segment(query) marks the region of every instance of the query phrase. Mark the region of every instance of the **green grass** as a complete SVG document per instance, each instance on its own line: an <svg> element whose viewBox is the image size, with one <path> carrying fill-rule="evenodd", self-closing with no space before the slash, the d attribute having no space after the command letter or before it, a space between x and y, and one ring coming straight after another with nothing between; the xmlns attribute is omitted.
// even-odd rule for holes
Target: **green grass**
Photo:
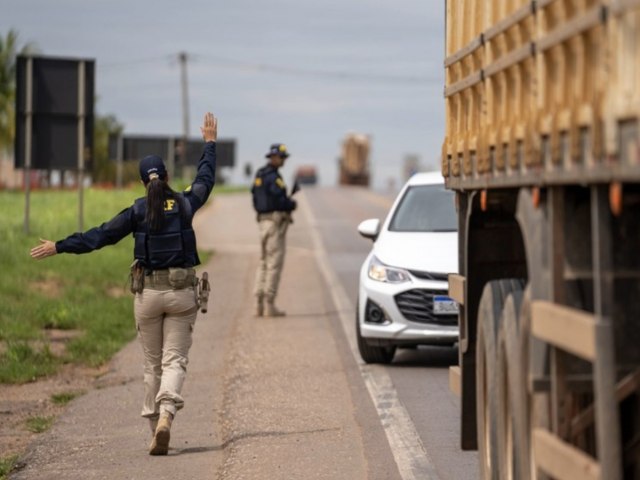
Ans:
<svg viewBox="0 0 640 480"><path fill-rule="evenodd" d="M83 394L83 392L71 391L69 392L63 392L56 394L52 394L51 399L52 403L63 406L67 404L75 398Z"/></svg>
<svg viewBox="0 0 640 480"><path fill-rule="evenodd" d="M35 349L26 342L16 341L8 341L6 352L0 356L2 363L0 366L0 379L5 383L19 383L27 381L32 381L41 376L54 373L62 361L52 355L47 345L40 349Z"/></svg>
<svg viewBox="0 0 640 480"><path fill-rule="evenodd" d="M33 433L42 433L48 430L52 425L55 419L55 416L35 416L27 418L26 422L27 429Z"/></svg>
<svg viewBox="0 0 640 480"><path fill-rule="evenodd" d="M0 458L0 480L5 480L15 464L19 456L17 455L13 455L6 457Z"/></svg>
<svg viewBox="0 0 640 480"><path fill-rule="evenodd" d="M31 259L29 251L42 238L56 241L78 230L78 194L74 191L34 191L31 196L30 235L24 234L24 194L20 192L2 192L0 196L0 263L2 270L0 277L0 383L23 383L54 373L62 363L73 363L94 366L102 365L135 336L132 302L132 297L127 288L128 270L132 260L133 239L129 236L115 245L84 255L62 254L38 261ZM84 231L107 221L145 192L141 187L121 191L92 189L84 190ZM51 328L82 332L67 343L65 355L57 358L49 351L46 330ZM203 263L208 256L205 252L200 252ZM216 190L215 194L223 193L223 189Z"/></svg>
<svg viewBox="0 0 640 480"><path fill-rule="evenodd" d="M229 185L216 186L214 194L215 195L232 193L249 192L251 187L238 185L239 186Z"/></svg>

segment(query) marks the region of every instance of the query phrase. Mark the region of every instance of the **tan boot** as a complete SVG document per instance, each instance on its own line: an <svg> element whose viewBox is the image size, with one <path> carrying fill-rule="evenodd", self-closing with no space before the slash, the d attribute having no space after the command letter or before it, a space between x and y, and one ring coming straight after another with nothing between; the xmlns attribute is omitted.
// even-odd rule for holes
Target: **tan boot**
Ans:
<svg viewBox="0 0 640 480"><path fill-rule="evenodd" d="M264 314L264 308L263 297L259 295L260 296L256 296L255 304L254 309L254 316L259 317L263 316Z"/></svg>
<svg viewBox="0 0 640 480"><path fill-rule="evenodd" d="M273 300L267 300L266 305L265 312L265 316L268 317L278 317L285 316L286 312L279 310L275 305Z"/></svg>
<svg viewBox="0 0 640 480"><path fill-rule="evenodd" d="M154 437L150 446L149 455L167 455L169 447L170 436L170 432L173 416L170 412L164 412L160 415Z"/></svg>

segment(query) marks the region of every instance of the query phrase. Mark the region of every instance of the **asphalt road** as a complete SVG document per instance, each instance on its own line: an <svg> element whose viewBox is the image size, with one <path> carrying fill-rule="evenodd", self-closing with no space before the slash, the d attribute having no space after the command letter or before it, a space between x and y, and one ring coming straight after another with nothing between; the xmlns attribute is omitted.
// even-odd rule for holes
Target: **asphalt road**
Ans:
<svg viewBox="0 0 640 480"><path fill-rule="evenodd" d="M450 392L448 382L448 366L457 364L457 350L440 347L421 347L413 350L405 349L398 350L391 365L383 367L390 377L399 399L404 406L428 456L439 479L470 479L479 478L476 452L461 452L459 448L459 400ZM336 188L309 188L305 192L315 225L319 233L331 267L350 301L353 312L358 292L358 279L360 267L371 247L371 241L360 236L357 231L357 226L361 221L371 218L385 219L394 197L372 193L366 189L355 187Z"/></svg>
<svg viewBox="0 0 640 480"><path fill-rule="evenodd" d="M215 251L209 262L198 269L208 271L213 287L209 311L197 319L184 392L185 408L178 413L172 429L171 448L168 457L152 457L146 454L150 437L147 425L139 416L142 395L142 357L137 340L126 346L111 362L108 374L96 380L96 388L72 402L50 431L43 434L20 460L20 469L9 477L16 480L79 479L309 479L350 480L477 479L475 454L461 452L457 446L458 422L457 400L448 390L447 366L456 359L453 351L424 349L400 352L391 367L364 365L353 351L353 311L358 269L371 244L357 235L356 225L365 218L384 215L391 199L360 189L308 189L300 193L300 205L288 236L288 249L278 302L288 313L285 318L252 318L252 283L258 260L257 230L248 193L220 196L195 217L199 247Z"/></svg>

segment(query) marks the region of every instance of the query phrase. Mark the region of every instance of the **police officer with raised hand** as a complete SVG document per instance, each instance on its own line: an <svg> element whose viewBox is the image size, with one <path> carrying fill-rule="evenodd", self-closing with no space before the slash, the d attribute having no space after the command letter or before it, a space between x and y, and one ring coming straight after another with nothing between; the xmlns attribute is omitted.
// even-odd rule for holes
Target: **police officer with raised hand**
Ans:
<svg viewBox="0 0 640 480"><path fill-rule="evenodd" d="M144 157L139 163L141 180L146 189L146 194L106 223L82 233L75 233L57 242L41 239L39 245L31 249L31 257L41 259L60 253L87 253L116 243L129 234L133 234L135 241L132 271L132 290L135 294L134 311L136 325L144 356L144 379L145 395L141 416L149 419L153 437L149 452L152 456L168 454L171 423L177 411L184 407L184 401L181 395L198 307L195 289L197 282L194 267L200 263L197 252L192 220L196 211L205 204L215 184L217 125L217 118L211 113L206 113L201 131L206 144L198 166L197 174L192 184L182 193L175 192L169 187L167 170L162 159L155 155Z"/></svg>
<svg viewBox="0 0 640 480"><path fill-rule="evenodd" d="M272 144L266 156L269 160L268 164L257 171L252 188L253 204L256 211L259 227L261 247L261 256L256 278L254 293L255 297L255 315L274 317L286 314L274 305L284 261L286 232L291 220L291 213L296 207L296 202L287 195L286 186L278 170L284 163L289 154L284 144Z"/></svg>

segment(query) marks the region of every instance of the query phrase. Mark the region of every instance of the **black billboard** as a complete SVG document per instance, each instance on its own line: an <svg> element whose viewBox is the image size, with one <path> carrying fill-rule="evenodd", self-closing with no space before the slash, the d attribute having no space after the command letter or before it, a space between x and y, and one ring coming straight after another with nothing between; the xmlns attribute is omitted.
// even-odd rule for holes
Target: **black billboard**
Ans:
<svg viewBox="0 0 640 480"><path fill-rule="evenodd" d="M216 142L216 149L217 167L235 167L235 140L229 139L218 139ZM187 165L197 165L204 149L205 143L203 139L188 139L187 144L187 153L186 157L187 161ZM180 164L180 148L182 144L182 140L178 139L176 143L176 164Z"/></svg>
<svg viewBox="0 0 640 480"><path fill-rule="evenodd" d="M166 161L171 153L170 148L174 141L170 137L164 136L140 135L133 136L129 135L110 135L109 140L109 158L112 160L118 160L118 141L122 140L122 160L126 161L139 160L148 155L157 155L161 157Z"/></svg>
<svg viewBox="0 0 640 480"><path fill-rule="evenodd" d="M93 153L93 139L95 76L95 60L46 57L37 56L29 57L21 55L17 57L16 86L16 113L15 168L25 167L26 141L29 120L31 131L31 169L76 169L78 165L79 127L80 111L84 119L83 138L85 167L89 168ZM80 68L84 68L84 75L80 78ZM79 88L83 89L82 100L79 94ZM31 65L31 76L28 67L29 61Z"/></svg>
<svg viewBox="0 0 640 480"><path fill-rule="evenodd" d="M118 160L118 142L121 138L122 146L122 161L137 161L148 155L160 155L166 162L170 155L174 156L174 165L181 165L181 153L182 139L168 136L144 135L123 135L119 137L112 134L109 139L109 159ZM218 139L216 143L217 161L217 167L235 167L235 149L236 143L234 139ZM204 149L205 142L201 139L192 138L187 140L186 165L197 165Z"/></svg>

